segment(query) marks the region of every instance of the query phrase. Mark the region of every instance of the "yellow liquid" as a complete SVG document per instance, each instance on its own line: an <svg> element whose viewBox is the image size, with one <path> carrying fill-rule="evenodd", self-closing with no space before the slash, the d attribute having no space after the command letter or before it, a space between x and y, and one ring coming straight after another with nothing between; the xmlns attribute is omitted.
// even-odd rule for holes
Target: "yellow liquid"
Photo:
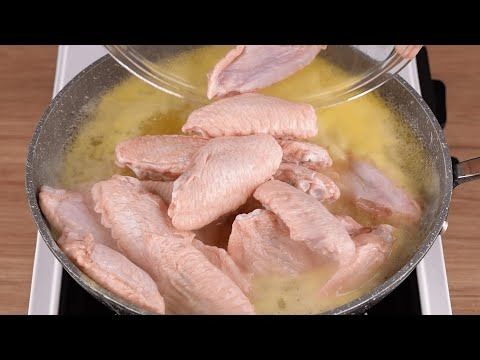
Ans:
<svg viewBox="0 0 480 360"><path fill-rule="evenodd" d="M60 181L64 187L71 188L108 178L115 173L130 174L114 166L114 148L119 142L132 137L147 134L178 134L191 111L198 106L162 92L131 76L92 104L89 120L81 127L65 155ZM394 181L408 190L421 202L426 202L436 191L436 184L431 165L422 147L404 123L386 105L375 93L370 93L356 100L330 108L317 111L319 132L317 137L310 140L329 149L335 163L341 163L349 152L359 157L371 160ZM254 280L252 300L258 313L316 313L335 307L355 298L382 282L405 262L416 246L419 238L414 229L399 229L391 255L385 265L362 287L344 296L333 299L318 299L314 290L327 279L325 269L317 270L294 279L275 277ZM267 94L297 101L300 94L321 92L325 87L349 78L347 74L324 60L316 59L313 63L293 76L262 91ZM181 77L197 85L206 94L206 75L230 48L223 46L211 46L184 53L169 61L168 67ZM341 209L353 215L354 209Z"/></svg>

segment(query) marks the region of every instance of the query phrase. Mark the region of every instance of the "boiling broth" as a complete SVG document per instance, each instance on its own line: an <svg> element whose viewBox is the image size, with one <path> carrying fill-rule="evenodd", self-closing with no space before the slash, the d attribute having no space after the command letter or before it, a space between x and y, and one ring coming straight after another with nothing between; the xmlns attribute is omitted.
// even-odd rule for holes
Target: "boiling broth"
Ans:
<svg viewBox="0 0 480 360"><path fill-rule="evenodd" d="M134 77L130 77L88 106L89 119L79 130L65 154L60 177L62 185L66 188L74 189L86 183L90 183L105 179L116 173L132 175L129 171L117 168L114 163L114 148L119 142L132 137L149 134L178 134L191 111L198 106L162 92ZM376 93L370 93L358 99L330 108L317 110L319 133L312 141L327 148L336 164L341 164L349 154L372 161L384 172L398 184L410 191L421 204L428 204L438 188L438 181L431 162L424 149L408 127L385 103ZM407 261L421 238L416 229L399 228L395 234L396 239L391 255L383 267L366 283L354 291L329 299L319 299L315 290L331 276L331 269L318 269L295 278L274 276L254 279L251 299L258 313L318 313L340 305L363 294L382 282ZM299 100L299 94L321 92L325 86L348 78L348 74L318 57L311 65L287 79L264 90L263 93L292 100ZM184 53L169 61L169 67L183 78L198 85L206 94L206 75L214 65L230 48L225 46L211 46ZM347 213L366 225L371 219L339 200L330 208L337 213ZM232 218L227 222L216 222L211 233L224 234L222 239L208 239L209 243L225 243L230 230Z"/></svg>

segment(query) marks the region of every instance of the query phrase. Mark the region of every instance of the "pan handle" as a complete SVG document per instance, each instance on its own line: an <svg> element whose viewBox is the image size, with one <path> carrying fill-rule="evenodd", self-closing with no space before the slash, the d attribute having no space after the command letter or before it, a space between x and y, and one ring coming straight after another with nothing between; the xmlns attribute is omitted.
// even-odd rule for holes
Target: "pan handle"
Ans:
<svg viewBox="0 0 480 360"><path fill-rule="evenodd" d="M460 162L457 158L452 157L453 181L453 186L454 188L459 185L463 183L475 180L480 179L480 157L475 158L467 160Z"/></svg>

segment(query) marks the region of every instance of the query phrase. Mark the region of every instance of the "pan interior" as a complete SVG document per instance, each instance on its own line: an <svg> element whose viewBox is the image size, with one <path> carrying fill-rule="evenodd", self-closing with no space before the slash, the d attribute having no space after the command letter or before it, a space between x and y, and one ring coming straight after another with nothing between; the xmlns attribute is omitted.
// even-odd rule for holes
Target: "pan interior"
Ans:
<svg viewBox="0 0 480 360"><path fill-rule="evenodd" d="M30 199L42 235L49 246L74 278L95 295L119 309L130 307L119 299L100 288L77 269L59 250L38 208L35 195L42 184L70 188L107 178L114 173L130 174L117 169L113 162L113 150L116 143L130 137L145 134L169 134L178 133L187 116L197 106L158 91L130 76L111 59L104 58L78 76L53 102L37 128L27 166L28 187ZM381 295L386 292L412 269L413 262L418 261L430 245L439 229L439 218L442 218L445 200L449 195L449 169L446 164L446 150L441 132L434 122L433 116L421 101L417 100L406 85L398 79L388 83L374 93L331 109L318 110L320 132L315 142L327 146L335 160L341 161L349 149L355 149L359 156L371 159L398 182L412 190L424 203L424 214L421 225L413 231L402 235L402 246L394 249L387 266L380 271L363 287L328 304L301 304L310 307L309 312L320 312L333 308L333 312L341 312L359 307L373 294ZM296 100L293 91L308 83L312 85L310 79L328 81L332 69L321 67L323 74L303 72L282 84L266 89L266 93ZM204 61L195 63L195 71L192 71L184 57L178 61L179 67L192 76L204 76L224 51L220 46L211 51L200 55ZM275 281L267 281L270 293L266 291L258 306L268 308L276 299ZM303 290L308 291L310 284L320 281L320 276L304 280ZM282 294L284 302L292 301L298 293ZM353 127L357 135L342 136L342 129L348 132ZM359 141L367 136L385 141ZM333 72L336 77L348 75L339 70ZM279 281L278 287L285 286L285 282ZM291 306L286 312L296 312Z"/></svg>

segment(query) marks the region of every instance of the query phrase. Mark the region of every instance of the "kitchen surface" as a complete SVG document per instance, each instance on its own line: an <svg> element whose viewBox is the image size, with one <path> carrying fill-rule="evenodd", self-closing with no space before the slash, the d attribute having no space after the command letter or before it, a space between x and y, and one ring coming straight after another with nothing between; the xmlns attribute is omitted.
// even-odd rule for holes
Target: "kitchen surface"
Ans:
<svg viewBox="0 0 480 360"><path fill-rule="evenodd" d="M51 99L57 58L57 46L0 46L0 117L1 155L5 166L0 207L0 313L23 314L27 312L36 235L36 229L31 218L25 197L24 186L24 166L26 151L34 126ZM480 108L477 85L480 80L480 72L476 65L480 59L480 46L428 46L428 52L432 77L443 81L447 88L447 118L446 135L452 154L461 160L478 156L480 152L478 137L480 133L480 124L477 119ZM480 211L477 205L480 198L480 184L473 182L456 189L450 210L448 231L442 236L453 314L477 314L480 309L480 248L477 237L478 218Z"/></svg>

